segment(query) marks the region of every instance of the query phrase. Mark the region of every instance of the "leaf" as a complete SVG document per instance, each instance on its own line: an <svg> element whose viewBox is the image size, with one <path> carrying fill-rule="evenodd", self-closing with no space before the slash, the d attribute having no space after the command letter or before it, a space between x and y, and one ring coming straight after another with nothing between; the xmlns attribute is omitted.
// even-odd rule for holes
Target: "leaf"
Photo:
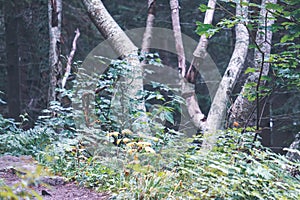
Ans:
<svg viewBox="0 0 300 200"><path fill-rule="evenodd" d="M261 76L261 80L264 81L271 81L272 80L269 76L263 75L265 76Z"/></svg>
<svg viewBox="0 0 300 200"><path fill-rule="evenodd" d="M211 36L215 34L219 29L214 27L213 25L209 24L205 24L201 22L197 21L196 23L197 27L196 32L198 35L202 35L205 34L207 36Z"/></svg>
<svg viewBox="0 0 300 200"><path fill-rule="evenodd" d="M153 148L152 148L148 146L147 146L144 148L147 153L153 153L154 155L155 151Z"/></svg>
<svg viewBox="0 0 300 200"><path fill-rule="evenodd" d="M249 67L245 70L245 74L252 73L256 72L257 69L255 68Z"/></svg>
<svg viewBox="0 0 300 200"><path fill-rule="evenodd" d="M280 40L281 43L285 43L285 42L294 40L294 37L290 35L284 35Z"/></svg>
<svg viewBox="0 0 300 200"><path fill-rule="evenodd" d="M174 118L172 114L172 112L164 112L164 116L166 120L174 125L175 121L174 123Z"/></svg>
<svg viewBox="0 0 300 200"><path fill-rule="evenodd" d="M201 12L206 12L207 10L211 9L211 8L204 4L200 4L199 9Z"/></svg>
<svg viewBox="0 0 300 200"><path fill-rule="evenodd" d="M284 7L278 4L271 3L267 3L266 5L266 9L270 9L278 12L282 12L284 9L282 8Z"/></svg>

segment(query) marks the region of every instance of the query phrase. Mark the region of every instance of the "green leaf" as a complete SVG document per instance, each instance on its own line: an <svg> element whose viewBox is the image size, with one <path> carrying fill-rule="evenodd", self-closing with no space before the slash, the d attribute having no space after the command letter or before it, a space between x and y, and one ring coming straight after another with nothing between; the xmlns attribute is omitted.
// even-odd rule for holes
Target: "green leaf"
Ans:
<svg viewBox="0 0 300 200"><path fill-rule="evenodd" d="M268 76L262 76L261 79L263 81L271 81L272 79Z"/></svg>
<svg viewBox="0 0 300 200"><path fill-rule="evenodd" d="M281 38L280 42L283 43L288 42L286 41L291 41L295 38L290 35L285 35Z"/></svg>
<svg viewBox="0 0 300 200"><path fill-rule="evenodd" d="M266 5L266 9L270 9L278 12L282 12L284 9L285 8L281 5L272 3L267 3Z"/></svg>
<svg viewBox="0 0 300 200"><path fill-rule="evenodd" d="M257 69L255 68L249 67L245 70L245 74L252 73L256 72Z"/></svg>
<svg viewBox="0 0 300 200"><path fill-rule="evenodd" d="M197 27L196 32L198 35L202 35L205 34L207 36L211 36L215 34L219 29L220 28L215 28L213 25L209 24L205 24L201 22L197 21L196 23Z"/></svg>
<svg viewBox="0 0 300 200"><path fill-rule="evenodd" d="M167 121L173 124L175 123L174 120L174 116L173 118L172 112L164 112L164 116Z"/></svg>
<svg viewBox="0 0 300 200"><path fill-rule="evenodd" d="M199 9L201 12L206 12L207 10L211 9L211 8L204 4L200 4Z"/></svg>

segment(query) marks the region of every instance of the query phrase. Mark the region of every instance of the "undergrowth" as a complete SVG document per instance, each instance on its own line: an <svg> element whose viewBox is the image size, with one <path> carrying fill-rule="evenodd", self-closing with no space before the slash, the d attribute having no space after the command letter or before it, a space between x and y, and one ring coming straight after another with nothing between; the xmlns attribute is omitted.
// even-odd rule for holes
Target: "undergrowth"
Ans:
<svg viewBox="0 0 300 200"><path fill-rule="evenodd" d="M176 97L169 87L155 83L152 87L160 89L141 94L145 100L155 100L153 105L149 105L146 115L149 120L147 129L143 129L144 123L138 124L135 120L141 112L134 110L125 115L121 112L124 108L124 104L115 104L115 112L111 112L112 97L117 95L128 104L140 103L141 99L131 99L122 87L128 85L120 83L119 90L110 89L96 99L93 111L88 101L82 103L79 111L67 106L63 106L58 102L52 102L50 107L44 113L33 129L24 132L14 121L3 118L0 114L0 154L25 155L31 155L54 174L64 176L71 181L75 181L80 185L92 188L98 191L109 191L112 199L254 199L300 199L300 177L299 173L300 163L290 161L283 156L274 153L257 142L253 143L253 130L249 129L244 134L239 128L223 130L214 149L209 152L201 152L198 145L202 137L186 138L176 130L176 116L174 116L174 110L178 109L182 99ZM99 88L105 88L107 81L104 77L91 77L78 74L78 78L88 78L83 82L88 85L97 82ZM110 80L118 80L119 66L127 66L124 62L114 62L113 70L108 73ZM71 91L61 91L61 97L68 97L72 103L78 104L85 99L76 99ZM12 191L3 186L0 191ZM91 113L95 111L94 118L88 118ZM82 86L77 92L85 93ZM158 92L162 90L166 91L164 95ZM80 123L80 126L76 126L75 121ZM144 133L140 130L149 130ZM172 128L166 127L168 123Z"/></svg>

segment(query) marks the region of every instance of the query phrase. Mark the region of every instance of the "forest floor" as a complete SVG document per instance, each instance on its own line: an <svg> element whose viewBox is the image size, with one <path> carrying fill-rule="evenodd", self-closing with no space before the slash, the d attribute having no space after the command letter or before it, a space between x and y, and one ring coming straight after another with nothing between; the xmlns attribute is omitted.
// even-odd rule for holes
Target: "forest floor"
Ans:
<svg viewBox="0 0 300 200"><path fill-rule="evenodd" d="M31 156L22 156L18 157L12 156L0 156L0 180L2 179L7 186L14 187L14 193L24 190L20 183L25 183L30 186L25 187L27 191L32 189L40 195L43 199L48 200L100 200L109 199L110 195L107 193L98 193L90 189L78 186L75 182L66 182L64 178L57 176L47 176L41 174L46 174L42 168L38 168L37 162L33 160ZM22 175L24 177L21 179Z"/></svg>

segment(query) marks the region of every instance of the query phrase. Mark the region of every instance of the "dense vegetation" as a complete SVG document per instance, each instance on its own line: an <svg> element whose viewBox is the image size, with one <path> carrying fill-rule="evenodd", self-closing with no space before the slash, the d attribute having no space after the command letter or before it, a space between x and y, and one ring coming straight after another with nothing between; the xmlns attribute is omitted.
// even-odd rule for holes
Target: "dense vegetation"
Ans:
<svg viewBox="0 0 300 200"><path fill-rule="evenodd" d="M203 153L200 149L202 139L201 134L197 133L191 138L187 138L184 134L178 131L176 114L181 112L180 107L183 102L182 97L176 94L176 89L160 83L152 82L150 87L142 92L140 101L146 100L147 113L149 119L147 132L137 132L133 131L145 126L143 122L134 121L140 114L138 110L123 111L129 108L134 108L138 101L130 101L130 97L124 92L129 85L124 84L120 78L130 76L128 62L117 60L109 60L110 68L106 73L91 77L84 73L79 61L74 66L74 75L76 79L69 83L67 89L59 89L60 99L67 99L67 102L51 101L49 108L43 110L31 129L23 130L22 125L27 123L28 115L21 115L21 123L0 114L0 155L32 155L49 173L63 176L71 181L75 181L80 185L93 188L98 191L108 191L113 199L296 199L300 199L300 165L299 160L289 160L283 155L277 154L262 145L260 140L256 140L256 127L239 128L237 124L234 128L229 128L221 131L216 145L212 151ZM300 9L291 9L299 4L296 0L284 1L283 5L269 4L268 8L274 10L274 16L280 20L272 27L279 36L275 40L275 48L267 62L272 63L271 75L262 78L268 83L255 91L256 83L249 83L247 97L254 102L258 91L261 98L269 97L280 91L297 95L288 99L294 103L294 108L289 107L283 112L288 112L294 109L296 114L291 117L297 116L299 102L293 100L299 98L299 21ZM79 83L96 84L98 88L106 88L98 93L92 105L83 105L79 106L79 111L70 106L70 102L78 105L83 102L77 95L86 92L83 85L78 86ZM214 26L205 27L198 22L197 34L225 31L237 23L236 19L232 18L223 20ZM0 198L16 198L32 194L15 193L4 182L0 182ZM150 53L144 57L142 55L138 58L157 67L162 67L159 55ZM111 109L112 99L116 96L130 105L121 104ZM255 24L257 19L249 20L249 32L257 29L250 24ZM120 12L131 11L129 6L120 8ZM88 112L93 112L95 118L87 119ZM286 109L287 104L274 111L279 113L280 109ZM252 73L254 69L249 67L245 73ZM226 65L223 60L217 63L222 67ZM33 181L38 179L39 173L33 176ZM126 27L133 24L121 21ZM134 24L138 23L139 19L133 18ZM300 155L300 150L292 150ZM112 12L118 17L118 11ZM220 36L212 41L224 38ZM208 97L202 96L198 99L205 99ZM250 5L254 7L260 7L256 4ZM207 100L204 106L209 107ZM89 111L90 106L96 109ZM103 63L102 57L98 63ZM199 10L206 8L202 5ZM5 102L0 99L0 103ZM109 85L114 87L105 87Z"/></svg>

